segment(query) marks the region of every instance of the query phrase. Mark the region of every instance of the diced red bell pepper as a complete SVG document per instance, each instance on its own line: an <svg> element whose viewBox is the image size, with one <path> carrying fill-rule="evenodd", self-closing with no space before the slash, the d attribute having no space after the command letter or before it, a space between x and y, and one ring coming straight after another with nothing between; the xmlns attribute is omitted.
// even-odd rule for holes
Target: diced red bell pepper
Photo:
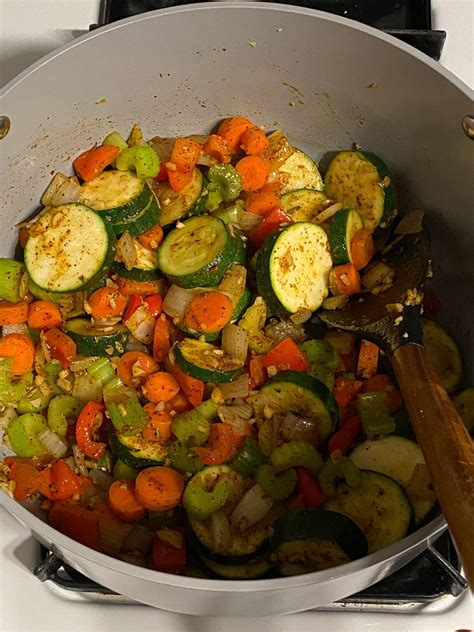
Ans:
<svg viewBox="0 0 474 632"><path fill-rule="evenodd" d="M145 297L144 302L146 304L146 308L155 318L159 316L162 310L162 306L163 300L162 296L159 294L153 294Z"/></svg>
<svg viewBox="0 0 474 632"><path fill-rule="evenodd" d="M162 314L157 318L156 322L153 341L153 358L159 362L164 362L167 358L171 348L170 337L170 323L165 314Z"/></svg>
<svg viewBox="0 0 474 632"><path fill-rule="evenodd" d="M57 460L51 467L51 475L52 495L55 500L62 500L73 497L75 495L80 493L83 489L82 478L74 472L70 466L64 460Z"/></svg>
<svg viewBox="0 0 474 632"><path fill-rule="evenodd" d="M157 182L163 182L168 180L168 171L166 167L164 162L160 162L160 169L157 175L154 179Z"/></svg>
<svg viewBox="0 0 474 632"><path fill-rule="evenodd" d="M359 416L351 416L341 422L341 426L330 438L328 444L328 452L330 454L339 449L343 455L347 454L352 445L355 441L361 429L361 422Z"/></svg>
<svg viewBox="0 0 474 632"><path fill-rule="evenodd" d="M79 415L76 424L76 438L77 444L81 451L87 456L94 459L99 459L104 453L106 448L106 444L102 442L98 442L93 439L93 435L97 428L97 415L102 414L105 409L104 405L94 401L89 401Z"/></svg>
<svg viewBox="0 0 474 632"><path fill-rule="evenodd" d="M337 376L333 390L333 394L340 408L345 409L361 389L363 385L362 381L349 379L342 376Z"/></svg>
<svg viewBox="0 0 474 632"><path fill-rule="evenodd" d="M312 508L317 507L324 503L327 499L318 482L304 467L296 466L297 476L297 487L298 493L302 498L303 503L306 508Z"/></svg>
<svg viewBox="0 0 474 632"><path fill-rule="evenodd" d="M163 572L174 573L185 566L186 562L186 550L184 536L182 546L178 548L164 541L157 535L155 535L152 547L152 563L154 569Z"/></svg>
<svg viewBox="0 0 474 632"><path fill-rule="evenodd" d="M268 235L275 231L282 223L292 223L292 218L279 208L275 208L270 212L260 224L251 230L248 234L249 241L255 248L259 248L263 243Z"/></svg>
<svg viewBox="0 0 474 632"><path fill-rule="evenodd" d="M204 382L188 375L182 371L176 363L168 362L167 361L166 366L172 375L173 375L183 391L187 399L192 405L194 407L198 406L203 400L205 386Z"/></svg>
<svg viewBox="0 0 474 632"><path fill-rule="evenodd" d="M264 367L274 366L278 371L287 370L304 371L309 367L309 363L305 355L291 338L286 338L272 349L263 357L262 362Z"/></svg>
<svg viewBox="0 0 474 632"><path fill-rule="evenodd" d="M132 294L128 300L127 305L124 311L123 318L123 322L128 321L133 314L142 304L142 297L137 294Z"/></svg>
<svg viewBox="0 0 474 632"><path fill-rule="evenodd" d="M13 494L15 499L19 501L25 501L31 496L39 493L50 499L52 498L51 483L51 470L49 467L42 469L37 468L32 460L13 459L10 461L6 461L9 466L8 478L15 483Z"/></svg>

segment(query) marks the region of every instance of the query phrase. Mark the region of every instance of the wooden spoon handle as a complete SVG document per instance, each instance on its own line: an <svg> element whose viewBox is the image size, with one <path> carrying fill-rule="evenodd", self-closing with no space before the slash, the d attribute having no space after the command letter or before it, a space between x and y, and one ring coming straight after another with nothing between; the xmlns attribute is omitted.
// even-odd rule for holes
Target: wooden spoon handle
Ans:
<svg viewBox="0 0 474 632"><path fill-rule="evenodd" d="M472 590L474 589L474 456L473 443L456 409L428 359L422 346L407 344L396 349L393 356L393 366L416 436L424 455L432 480L435 492L459 552L467 578Z"/></svg>

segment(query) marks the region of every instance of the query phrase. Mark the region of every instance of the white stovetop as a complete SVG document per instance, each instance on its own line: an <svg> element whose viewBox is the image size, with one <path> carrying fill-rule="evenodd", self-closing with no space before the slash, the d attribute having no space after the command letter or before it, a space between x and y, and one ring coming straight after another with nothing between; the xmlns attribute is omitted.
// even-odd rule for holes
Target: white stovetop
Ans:
<svg viewBox="0 0 474 632"><path fill-rule="evenodd" d="M249 632L314 632L318 630L336 632L348 631L419 632L446 632L473 627L473 607L471 598L467 595L453 611L440 615L388 615L312 612L270 619L205 619L167 613L143 606L104 605L65 601L52 594L46 585L41 583L30 573L37 560L37 544L29 535L28 531L16 522L4 509L0 507L0 630L4 632L57 631L119 632L123 631L184 632L237 632L244 625ZM26 67L47 53L88 30L89 24L96 22L99 0L0 0L0 86L4 84ZM434 28L445 29L448 33L441 63L474 88L474 0L432 0Z"/></svg>

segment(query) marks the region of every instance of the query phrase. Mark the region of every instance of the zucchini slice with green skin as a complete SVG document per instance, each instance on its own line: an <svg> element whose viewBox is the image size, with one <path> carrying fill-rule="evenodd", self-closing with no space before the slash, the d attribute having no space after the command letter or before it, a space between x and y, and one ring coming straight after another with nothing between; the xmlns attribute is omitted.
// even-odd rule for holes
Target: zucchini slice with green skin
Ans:
<svg viewBox="0 0 474 632"><path fill-rule="evenodd" d="M303 188L285 193L281 196L281 202L282 210L290 216L294 222L305 221L311 221L327 204L328 197L322 191L318 191L311 189Z"/></svg>
<svg viewBox="0 0 474 632"><path fill-rule="evenodd" d="M198 214L205 211L205 201L206 195L202 193L204 190L205 180L199 169L194 168L191 181L179 192L174 191L167 182L163 182L157 183L153 181L151 185L155 195L160 205L161 210L159 222L161 226L166 226L186 217L190 214Z"/></svg>
<svg viewBox="0 0 474 632"><path fill-rule="evenodd" d="M257 284L258 292L264 299L271 315L293 313L305 310L316 311L328 295L329 283L329 273L332 267L332 260L327 235L323 228L310 222L298 222L288 226L282 230L268 236L259 252L257 260Z"/></svg>
<svg viewBox="0 0 474 632"><path fill-rule="evenodd" d="M453 402L457 409L469 433L473 436L474 434L474 387L468 387L453 396Z"/></svg>
<svg viewBox="0 0 474 632"><path fill-rule="evenodd" d="M127 230L131 236L135 237L155 226L158 220L159 214L159 207L156 200L152 194L147 205L135 215L129 217L124 221L111 222L116 235L120 235Z"/></svg>
<svg viewBox="0 0 474 632"><path fill-rule="evenodd" d="M199 555L200 558L205 568L215 576L223 579L232 580L248 580L261 578L267 574L270 569L270 565L266 560L262 559L251 560L243 564L228 565L219 563L210 559L203 555Z"/></svg>
<svg viewBox="0 0 474 632"><path fill-rule="evenodd" d="M335 214L329 233L329 241L334 265L338 265L348 263L352 261L351 254L351 242L356 232L363 227L362 221L357 211L350 209L344 209Z"/></svg>
<svg viewBox="0 0 474 632"><path fill-rule="evenodd" d="M94 211L83 204L73 203L50 208L40 216L32 227L24 252L26 269L32 281L41 289L50 292L66 293L88 288L106 275L113 261L114 256L115 236L110 225L106 222Z"/></svg>
<svg viewBox="0 0 474 632"><path fill-rule="evenodd" d="M166 464L168 461L168 448L158 441L150 441L143 438L140 434L129 436L113 434L110 440L110 448L113 454L124 463L132 467L137 468L147 467Z"/></svg>
<svg viewBox="0 0 474 632"><path fill-rule="evenodd" d="M183 372L190 376L205 382L218 383L230 382L239 375L243 366L243 362L237 360L225 354L224 352L213 345L204 341L185 338L173 347L177 363Z"/></svg>
<svg viewBox="0 0 474 632"><path fill-rule="evenodd" d="M270 560L279 567L283 575L292 575L322 570L342 564L366 555L368 547L366 537L354 521L342 514L320 508L314 508L288 513L276 523L271 541L273 551Z"/></svg>
<svg viewBox="0 0 474 632"><path fill-rule="evenodd" d="M225 223L218 218L207 215L201 215L189 219L182 223L181 227L173 229L164 239L158 252L158 263L161 270L170 280L184 288L207 287L218 285L226 270L235 260L237 245L236 239L229 232Z"/></svg>
<svg viewBox="0 0 474 632"><path fill-rule="evenodd" d="M417 465L426 468L424 458L420 447L415 442L403 437L392 435L377 439L364 441L356 446L349 457L359 469L370 470L390 477L402 486L413 507L415 524L419 524L428 514L435 503L435 497L428 477L426 477L426 499L422 499L411 493L410 484Z"/></svg>
<svg viewBox="0 0 474 632"><path fill-rule="evenodd" d="M249 530L242 534L233 534L231 546L226 554L218 553L213 550L213 543L210 521L190 521L190 524L194 538L192 540L194 547L207 558L224 565L238 565L246 563L253 560L256 555L261 555L267 548L271 530L269 527L257 527Z"/></svg>
<svg viewBox="0 0 474 632"><path fill-rule="evenodd" d="M270 406L277 411L298 413L304 418L316 424L320 438L324 440L335 430L339 417L339 411L337 403L331 391L319 379L298 371L282 371L267 381L260 392L265 394L270 400Z"/></svg>
<svg viewBox="0 0 474 632"><path fill-rule="evenodd" d="M324 186L322 178L315 162L308 156L299 150L295 150L283 163L278 170L277 179L281 186L281 194L300 189L312 189L322 191Z"/></svg>
<svg viewBox="0 0 474 632"><path fill-rule="evenodd" d="M341 151L331 160L325 175L325 190L328 197L342 203L345 207L357 210L365 227L371 229L378 227L385 228L392 222L397 212L397 197L391 174L383 161L372 153L363 151Z"/></svg>
<svg viewBox="0 0 474 632"><path fill-rule="evenodd" d="M75 318L65 322L63 326L64 332L73 339L77 346L77 353L81 355L92 356L100 356L109 357L123 354L130 335L129 331L125 326L118 324L105 328L107 329L95 327L89 319L83 318Z"/></svg>
<svg viewBox="0 0 474 632"><path fill-rule="evenodd" d="M339 486L337 497L325 503L324 509L340 513L348 517L355 522L366 536L368 547L368 553L370 554L402 539L409 531L412 519L412 508L401 486L394 479L373 471L361 470L361 485L353 489L343 484Z"/></svg>
<svg viewBox="0 0 474 632"><path fill-rule="evenodd" d="M451 393L455 391L462 379L463 368L462 357L458 346L451 336L438 324L428 319L422 319L422 338L426 353L447 392Z"/></svg>

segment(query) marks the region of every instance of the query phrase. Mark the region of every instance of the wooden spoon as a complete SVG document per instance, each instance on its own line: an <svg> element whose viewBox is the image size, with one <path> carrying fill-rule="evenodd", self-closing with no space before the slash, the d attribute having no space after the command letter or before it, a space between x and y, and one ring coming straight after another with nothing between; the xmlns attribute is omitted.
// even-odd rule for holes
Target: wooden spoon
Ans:
<svg viewBox="0 0 474 632"><path fill-rule="evenodd" d="M430 244L426 229L418 233L396 238L382 260L395 271L394 285L380 295L366 294L350 301L344 309L335 311L321 310L317 315L327 326L355 333L378 344L389 356L415 432L431 476L435 492L459 552L470 587L474 589L474 453L472 440L456 409L438 377L423 348L420 318L423 285L430 265Z"/></svg>

